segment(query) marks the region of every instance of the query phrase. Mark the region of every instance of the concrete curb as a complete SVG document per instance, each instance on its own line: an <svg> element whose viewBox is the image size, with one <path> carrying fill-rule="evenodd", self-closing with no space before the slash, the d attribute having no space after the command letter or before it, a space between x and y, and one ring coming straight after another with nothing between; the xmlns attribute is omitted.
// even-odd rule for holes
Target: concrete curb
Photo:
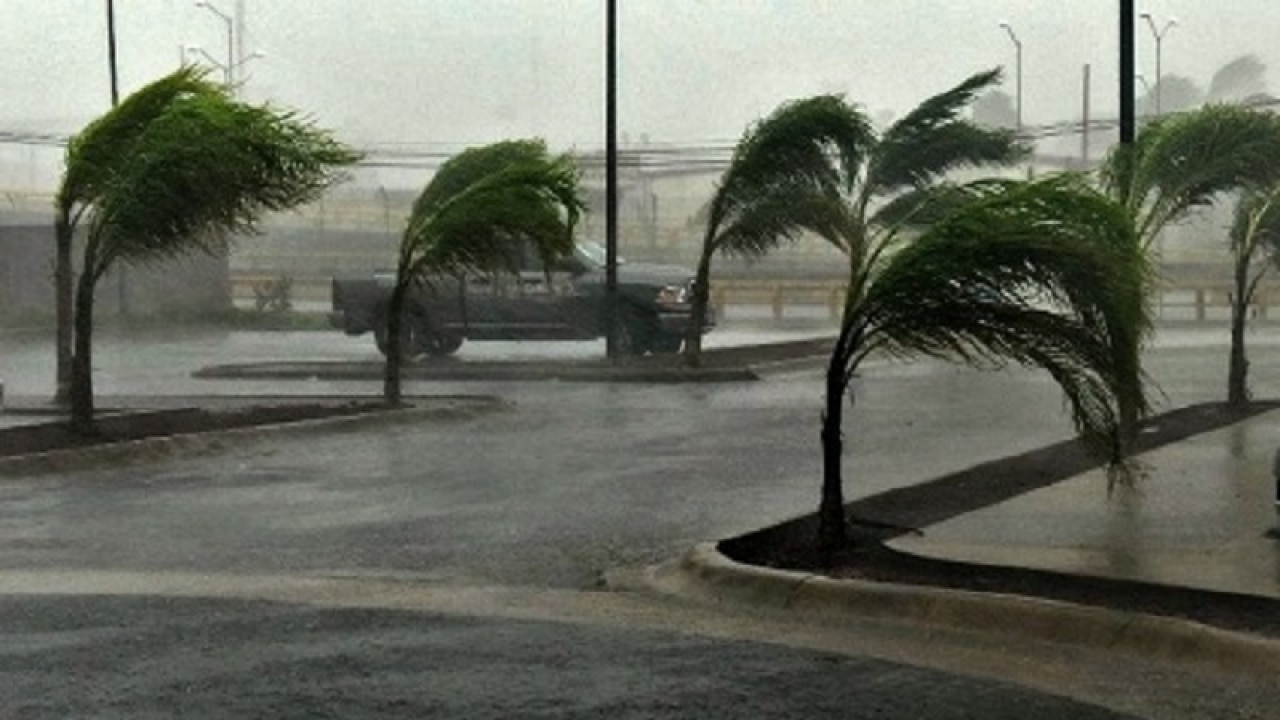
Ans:
<svg viewBox="0 0 1280 720"><path fill-rule="evenodd" d="M890 620L1082 646L1164 659L1172 662L1210 665L1231 672L1280 677L1280 641L1212 627L1186 620L1078 605L1059 601L1009 595L855 580L835 580L824 576L752 566L734 562L719 552L714 543L701 543L678 560L650 568L646 581L656 591L707 603L776 611L834 623L859 619Z"/></svg>
<svg viewBox="0 0 1280 720"><path fill-rule="evenodd" d="M657 384L750 382L760 379L749 367L692 368L641 363L613 365L598 364L492 362L480 363L425 363L403 368L402 379L408 381L538 381L644 383ZM315 378L323 380L376 380L381 378L382 367L376 363L326 362L291 363L260 363L228 364L205 367L193 372L193 377L204 379L302 380Z"/></svg>
<svg viewBox="0 0 1280 720"><path fill-rule="evenodd" d="M260 425L207 432L145 438L132 441L0 458L0 477L22 477L122 466L143 462L211 454L265 439L305 435L319 430L339 432L368 428L372 426L421 420L456 420L511 407L510 403L493 397L477 396L468 398L452 397L443 400L419 399L417 404L398 409L380 409L340 416Z"/></svg>

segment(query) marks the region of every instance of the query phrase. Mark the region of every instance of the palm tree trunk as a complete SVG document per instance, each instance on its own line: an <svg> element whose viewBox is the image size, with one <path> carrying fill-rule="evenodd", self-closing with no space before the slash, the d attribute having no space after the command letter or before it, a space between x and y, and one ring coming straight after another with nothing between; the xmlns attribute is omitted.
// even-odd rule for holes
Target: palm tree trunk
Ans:
<svg viewBox="0 0 1280 720"><path fill-rule="evenodd" d="M74 331L74 351L71 358L69 392L71 429L75 432L86 435L96 433L91 351L95 280L91 272L82 272L75 294Z"/></svg>
<svg viewBox="0 0 1280 720"><path fill-rule="evenodd" d="M1234 273L1234 289L1231 305L1231 343L1229 357L1228 392L1228 404L1232 406L1244 406L1248 401L1247 379L1248 365L1245 348L1245 331L1250 291L1248 285L1249 255L1245 250L1246 245L1241 242L1241 247L1236 250Z"/></svg>
<svg viewBox="0 0 1280 720"><path fill-rule="evenodd" d="M54 270L55 292L56 335L55 346L56 387L54 402L65 406L70 400L72 374L74 278L72 254L73 234L69 209L59 207L55 220L55 266Z"/></svg>
<svg viewBox="0 0 1280 720"><path fill-rule="evenodd" d="M402 352L401 343L401 333L402 311L406 289L405 283L398 282L394 285L388 304L387 315L386 360L384 370L383 397L386 404L398 405L402 402L401 379Z"/></svg>
<svg viewBox="0 0 1280 720"><path fill-rule="evenodd" d="M709 282L710 266L713 253L710 248L704 248L696 272L691 309L690 323L685 339L683 357L685 366L698 367L701 363L703 324L709 303Z"/></svg>
<svg viewBox="0 0 1280 720"><path fill-rule="evenodd" d="M823 463L821 496L818 517L819 548L824 558L830 559L834 553L848 543L844 505L842 469L843 447L843 401L845 390L843 363L838 363L835 352L826 374L826 388L825 409L822 415L821 442Z"/></svg>

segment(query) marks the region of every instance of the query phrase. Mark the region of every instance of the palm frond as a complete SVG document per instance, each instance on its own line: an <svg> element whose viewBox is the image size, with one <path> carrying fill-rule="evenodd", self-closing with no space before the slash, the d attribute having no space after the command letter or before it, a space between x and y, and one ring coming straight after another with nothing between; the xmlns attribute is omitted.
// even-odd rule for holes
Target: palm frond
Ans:
<svg viewBox="0 0 1280 720"><path fill-rule="evenodd" d="M896 195L875 209L867 220L870 226L884 228L909 228L922 229L947 217L973 200L972 188L949 183L942 183L911 189Z"/></svg>
<svg viewBox="0 0 1280 720"><path fill-rule="evenodd" d="M927 355L975 364L1021 363L1047 369L1061 385L1079 429L1099 448L1112 446L1123 414L1146 406L1140 367L1129 343L1117 354L1116 340L1125 338L1145 311L1140 280L1145 255L1137 251L1131 223L1121 209L1074 177L1033 182L995 181L971 186L973 200L888 258L849 321L860 325L867 347L894 355Z"/></svg>
<svg viewBox="0 0 1280 720"><path fill-rule="evenodd" d="M1144 129L1133 149L1111 155L1105 175L1110 190L1127 204L1139 219L1139 231L1147 242L1165 225L1181 217L1194 208L1210 205L1226 194L1238 189L1264 187L1273 183L1280 175L1280 119L1271 113L1232 105L1210 105L1151 125Z"/></svg>
<svg viewBox="0 0 1280 720"><path fill-rule="evenodd" d="M263 212L283 210L315 199L326 188L344 177L343 168L358 156L323 131L291 113L242 104L221 93L180 96L140 132L133 152L119 158L108 181L101 186L90 228L100 252L91 260L102 271L115 260L134 262L158 260L198 250L217 250L219 234L253 232Z"/></svg>
<svg viewBox="0 0 1280 720"><path fill-rule="evenodd" d="M717 250L730 240L750 238L750 234L734 233L721 238L721 229L735 225L736 216L747 214L759 215L761 206L777 206L773 201L784 188L803 196L824 197L848 187L851 181L846 172L860 167L874 140L870 125L863 113L836 96L824 95L791 102L783 105L749 130L737 146L729 167L717 188L711 204L706 239ZM745 248L726 248L731 252L750 252ZM798 213L791 213L792 219L802 219ZM748 242L758 246L758 238Z"/></svg>
<svg viewBox="0 0 1280 720"><path fill-rule="evenodd" d="M721 253L751 258L758 258L786 243L794 242L810 233L842 249L848 226L847 206L843 194L833 187L811 187L793 188L787 185L772 184L758 189L759 193L748 202L743 201L719 231L718 244Z"/></svg>
<svg viewBox="0 0 1280 720"><path fill-rule="evenodd" d="M69 140L66 152L66 169L58 194L58 204L69 210L74 203L91 203L126 157L135 152L149 125L166 112L173 102L191 95L225 96L225 87L207 80L207 73L192 66L185 66L131 94L117 106L92 122Z"/></svg>
<svg viewBox="0 0 1280 720"><path fill-rule="evenodd" d="M469 148L448 159L439 169L416 199L412 209L412 216L423 217L428 216L451 198L467 189L471 185L512 165L524 162L539 162L548 157L546 143L542 139L532 138L501 141L482 146Z"/></svg>
<svg viewBox="0 0 1280 720"><path fill-rule="evenodd" d="M925 186L951 171L966 167L1010 165L1025 157L1030 151L1010 130L980 127L962 115L977 96L1000 81L1001 71L996 69L973 75L949 90L927 99L885 131L876 146L867 174L864 192L869 196L890 194L906 188Z"/></svg>
<svg viewBox="0 0 1280 720"><path fill-rule="evenodd" d="M515 156L509 155L506 165L485 175L471 176L468 185L452 185L452 178L447 178L448 188L460 187L449 195L436 194L429 202L414 206L422 210L411 217L401 248L417 272L514 272L517 268L521 243L528 243L546 264L573 251L572 231L584 207L579 194L579 172L570 157L525 156L522 149Z"/></svg>

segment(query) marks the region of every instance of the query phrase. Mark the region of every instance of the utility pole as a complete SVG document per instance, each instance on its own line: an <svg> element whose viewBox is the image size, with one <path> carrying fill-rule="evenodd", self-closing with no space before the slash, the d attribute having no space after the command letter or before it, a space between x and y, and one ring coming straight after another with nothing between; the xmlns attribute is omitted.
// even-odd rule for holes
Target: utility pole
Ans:
<svg viewBox="0 0 1280 720"><path fill-rule="evenodd" d="M114 0L107 0L108 46L108 58L110 81L110 91L111 107L115 108L119 102L119 86L117 52L117 37L115 21ZM117 309L122 317L129 317L127 269L123 263L116 269L117 277Z"/></svg>
<svg viewBox="0 0 1280 720"><path fill-rule="evenodd" d="M606 274L605 303L606 357L616 361L618 353L616 338L619 321L617 279L618 206L617 92L617 63L616 0L606 0L606 234Z"/></svg>
<svg viewBox="0 0 1280 720"><path fill-rule="evenodd" d="M108 58L110 82L111 107L115 107L119 101L119 92L116 37L114 5L114 0L107 0L108 46Z"/></svg>
<svg viewBox="0 0 1280 720"><path fill-rule="evenodd" d="M1135 138L1135 78L1136 74L1135 51L1135 15L1134 0L1120 0L1119 29L1119 92L1120 142L1130 146Z"/></svg>
<svg viewBox="0 0 1280 720"><path fill-rule="evenodd" d="M1087 171L1090 159L1090 133L1091 111L1090 101L1091 87L1091 67L1088 63L1083 68L1082 93L1081 149L1081 169Z"/></svg>

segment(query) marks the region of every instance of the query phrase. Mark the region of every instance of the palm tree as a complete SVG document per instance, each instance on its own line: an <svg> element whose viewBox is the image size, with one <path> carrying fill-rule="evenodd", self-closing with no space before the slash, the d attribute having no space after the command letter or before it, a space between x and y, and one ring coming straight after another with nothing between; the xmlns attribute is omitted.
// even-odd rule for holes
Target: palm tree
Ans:
<svg viewBox="0 0 1280 720"><path fill-rule="evenodd" d="M842 472L844 400L863 361L874 355L901 358L922 355L992 368L1011 362L1046 369L1063 390L1075 424L1090 449L1111 456L1120 418L1116 388L1126 388L1134 400L1144 405L1140 376L1132 364L1117 363L1109 345L1118 337L1127 337L1139 321L1133 299L1141 290L1145 256L1136 251L1132 224L1120 207L1073 175L1037 181L983 181L949 189L947 208L918 233L891 230L878 234L864 245L852 270L839 333L826 371L825 406L822 422L823 479L819 516L819 543L824 552L832 552L847 544Z"/></svg>
<svg viewBox="0 0 1280 720"><path fill-rule="evenodd" d="M386 312L387 344L383 399L394 405L401 401L400 374L405 339L401 329L408 290L415 285L432 284L447 276L460 277L467 273L518 273L516 262L522 244L527 243L548 268L555 260L573 252L573 229L585 206L579 196L579 172L569 156L550 156L542 140L504 141L464 151L444 164L414 203L399 250L396 278Z"/></svg>
<svg viewBox="0 0 1280 720"><path fill-rule="evenodd" d="M1120 146L1109 155L1102 169L1103 188L1125 208L1135 226L1137 243L1144 253L1151 253L1162 230L1194 212L1242 192L1255 197L1280 181L1280 119L1268 112L1234 105L1209 105L1190 112L1161 119L1145 126L1131 146ZM1233 237L1237 291L1234 298L1237 305L1251 294L1246 269L1256 247L1241 234L1238 244ZM1232 317L1232 372L1244 369L1243 328L1245 316L1242 304ZM1152 329L1149 315L1140 334L1113 350L1137 358L1144 338ZM1230 380L1229 400L1243 402L1243 374L1238 386ZM1127 434L1131 440L1137 411L1130 407L1126 412ZM1152 277L1142 293L1147 297L1154 289ZM1256 210L1264 206L1245 203Z"/></svg>
<svg viewBox="0 0 1280 720"><path fill-rule="evenodd" d="M893 234L906 223L918 224L924 216L919 213L946 192L940 181L953 171L964 168L1009 165L1026 156L1027 150L1011 130L981 127L962 115L975 99L1000 81L999 69L973 75L951 89L930 98L877 135L862 112L835 96L821 96L784 105L745 134L714 194L698 267L692 306L694 318L703 318L709 297L710 260L717 252L756 257L811 232L844 251L853 274L863 266L878 234ZM701 349L701 328L692 327L685 343L685 360L696 365Z"/></svg>
<svg viewBox="0 0 1280 720"><path fill-rule="evenodd" d="M1233 291L1231 297L1231 342L1228 370L1228 404L1241 407L1248 402L1248 363L1245 344L1245 333L1248 309L1253 302L1258 286L1280 256L1280 184L1268 188L1247 190L1239 197L1229 238L1233 259Z"/></svg>
<svg viewBox="0 0 1280 720"><path fill-rule="evenodd" d="M227 234L253 232L262 213L290 208L315 199L342 176L341 168L358 159L356 154L295 114L236 102L225 88L204 83L201 73L185 68L142 90L140 102L126 101L81 133L69 149L65 187L74 187L88 219L83 260L74 302L74 349L71 366L71 424L82 433L94 431L91 345L95 286L101 277L117 262L134 264L159 261L198 251L216 252L223 248Z"/></svg>
<svg viewBox="0 0 1280 720"><path fill-rule="evenodd" d="M844 209L839 201L844 186L840 168L861 165L874 137L865 115L837 96L824 95L784 104L743 136L711 200L691 301L692 321L684 345L685 362L694 366L700 362L702 329L700 320L706 316L709 303L711 260L717 252L759 257L783 243L795 241L809 231L838 246L843 242Z"/></svg>
<svg viewBox="0 0 1280 720"><path fill-rule="evenodd" d="M66 168L55 201L55 294L57 335L56 356L57 401L69 401L72 356L74 276L72 257L73 236L80 221L102 195L115 171L136 148L144 130L181 95L219 92L218 86L205 80L201 72L191 67L186 67L141 89L124 100L115 110L100 117L69 141L66 153Z"/></svg>

